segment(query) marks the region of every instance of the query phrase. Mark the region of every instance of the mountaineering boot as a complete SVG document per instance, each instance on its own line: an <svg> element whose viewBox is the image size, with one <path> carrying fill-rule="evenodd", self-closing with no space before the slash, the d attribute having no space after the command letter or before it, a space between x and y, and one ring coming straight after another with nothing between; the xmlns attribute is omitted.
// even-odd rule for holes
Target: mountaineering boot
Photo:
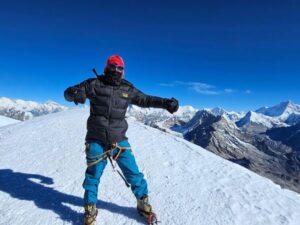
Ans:
<svg viewBox="0 0 300 225"><path fill-rule="evenodd" d="M140 199L137 199L137 207L138 213L142 216L147 220L148 224L156 224L158 223L156 215L152 210L152 208L149 202L148 196L146 196Z"/></svg>
<svg viewBox="0 0 300 225"><path fill-rule="evenodd" d="M95 204L86 204L84 208L85 208L84 219L84 223L82 224L87 225L95 225L96 218L98 213L98 211Z"/></svg>

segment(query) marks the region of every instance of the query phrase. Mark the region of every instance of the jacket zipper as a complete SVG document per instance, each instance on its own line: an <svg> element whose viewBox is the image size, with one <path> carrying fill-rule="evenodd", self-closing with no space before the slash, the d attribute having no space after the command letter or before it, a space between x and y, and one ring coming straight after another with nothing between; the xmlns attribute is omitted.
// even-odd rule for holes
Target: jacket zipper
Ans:
<svg viewBox="0 0 300 225"><path fill-rule="evenodd" d="M107 129L111 130L110 129L110 116L112 104L114 89L112 86L111 90L111 94L109 103L108 116L108 126L106 130L107 139L108 143L108 145L111 145L112 144L110 139L108 130Z"/></svg>

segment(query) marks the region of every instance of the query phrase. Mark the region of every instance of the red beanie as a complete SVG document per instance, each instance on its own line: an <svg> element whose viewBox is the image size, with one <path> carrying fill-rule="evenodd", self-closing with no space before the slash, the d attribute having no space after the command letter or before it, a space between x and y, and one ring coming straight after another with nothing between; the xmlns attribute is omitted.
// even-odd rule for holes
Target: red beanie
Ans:
<svg viewBox="0 0 300 225"><path fill-rule="evenodd" d="M113 64L124 67L124 62L122 58L120 56L116 55L113 55L109 57L106 63L106 67L104 68L104 72L106 71L108 63L109 64ZM124 75L124 69L122 72L122 78Z"/></svg>

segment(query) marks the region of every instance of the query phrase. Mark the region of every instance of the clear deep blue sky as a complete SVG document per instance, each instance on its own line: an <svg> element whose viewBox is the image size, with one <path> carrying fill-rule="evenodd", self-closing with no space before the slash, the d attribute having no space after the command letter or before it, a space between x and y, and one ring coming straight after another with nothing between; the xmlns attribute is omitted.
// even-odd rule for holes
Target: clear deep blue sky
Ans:
<svg viewBox="0 0 300 225"><path fill-rule="evenodd" d="M64 88L94 76L90 70L95 66L101 73L108 55L119 54L125 59L125 78L145 93L165 97L176 97L182 105L191 105L197 108L220 106L228 110L242 110L255 109L261 106L275 104L288 99L300 104L300 1L283 0L237 1L216 1L212 0L198 1L145 1L141 0L119 1L96 1L90 0L82 1L46 0L31 1L0 0L0 96L43 102L50 99L68 105L63 98Z"/></svg>

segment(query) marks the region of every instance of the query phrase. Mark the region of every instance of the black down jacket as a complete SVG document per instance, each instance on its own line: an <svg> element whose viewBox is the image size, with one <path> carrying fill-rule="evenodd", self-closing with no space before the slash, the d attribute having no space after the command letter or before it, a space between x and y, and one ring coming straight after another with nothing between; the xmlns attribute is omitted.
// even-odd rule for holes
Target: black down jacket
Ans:
<svg viewBox="0 0 300 225"><path fill-rule="evenodd" d="M146 95L136 88L131 83L124 79L117 85L112 85L106 82L105 76L101 75L96 78L90 78L77 85L67 88L64 93L65 99L69 101L74 101L74 87L79 88L83 95L90 100L90 115L87 122L87 130L86 140L90 142L90 140L99 142L108 147L110 147L112 143L118 142L122 140L127 139L126 134L128 127L128 125L125 119L125 115L129 104L133 104L142 107L148 107L163 108L167 99L154 96Z"/></svg>

